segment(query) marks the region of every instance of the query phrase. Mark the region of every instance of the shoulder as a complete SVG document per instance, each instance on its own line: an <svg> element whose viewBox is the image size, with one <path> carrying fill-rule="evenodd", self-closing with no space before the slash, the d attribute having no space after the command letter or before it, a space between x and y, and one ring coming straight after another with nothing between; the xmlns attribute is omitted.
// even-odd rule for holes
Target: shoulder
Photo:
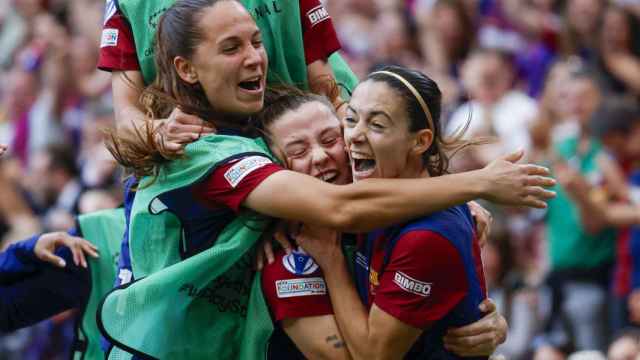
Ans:
<svg viewBox="0 0 640 360"><path fill-rule="evenodd" d="M251 153L262 154L272 158L271 153L262 139L258 138L251 138L240 136L218 135L208 135L188 145L185 149L187 155L198 155L202 153L208 153L212 152L223 158L236 154Z"/></svg>

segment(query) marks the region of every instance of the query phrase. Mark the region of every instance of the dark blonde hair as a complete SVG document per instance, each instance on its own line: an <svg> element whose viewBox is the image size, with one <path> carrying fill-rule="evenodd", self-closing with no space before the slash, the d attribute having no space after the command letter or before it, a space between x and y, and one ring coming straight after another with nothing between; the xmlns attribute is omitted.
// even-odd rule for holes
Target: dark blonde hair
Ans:
<svg viewBox="0 0 640 360"><path fill-rule="evenodd" d="M421 72L398 66L386 66L370 74L366 80L383 82L393 89L404 102L409 120L409 131L414 133L427 128L433 131L434 139L431 145L423 155L423 163L430 176L439 176L448 173L450 159L459 151L473 145L487 144L488 139L465 140L464 137L469 125L469 121L462 127L456 130L452 136L444 136L440 120L442 101L442 94L436 82ZM433 128L429 125L433 123ZM416 91L415 95L412 90Z"/></svg>

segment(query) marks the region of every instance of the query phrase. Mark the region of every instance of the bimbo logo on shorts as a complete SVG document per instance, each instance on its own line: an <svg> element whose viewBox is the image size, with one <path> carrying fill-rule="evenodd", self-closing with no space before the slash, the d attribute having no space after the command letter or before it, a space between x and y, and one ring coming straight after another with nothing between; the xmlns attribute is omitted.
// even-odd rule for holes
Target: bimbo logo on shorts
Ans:
<svg viewBox="0 0 640 360"><path fill-rule="evenodd" d="M430 295L432 283L428 283L424 282L414 279L403 273L399 271L397 271L394 276L394 283L398 285L402 289L408 292L424 297L426 297Z"/></svg>

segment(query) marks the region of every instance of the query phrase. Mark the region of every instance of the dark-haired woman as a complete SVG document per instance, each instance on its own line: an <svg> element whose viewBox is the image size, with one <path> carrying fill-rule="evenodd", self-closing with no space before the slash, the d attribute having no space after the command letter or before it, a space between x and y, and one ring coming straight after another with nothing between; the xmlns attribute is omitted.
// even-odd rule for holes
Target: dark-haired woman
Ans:
<svg viewBox="0 0 640 360"><path fill-rule="evenodd" d="M288 254L282 249L277 249L273 255L273 260L262 268L262 288L274 322L275 332L271 340L269 350L270 359L286 358L290 359L315 358L339 359L350 357L337 325L322 272L312 258L301 249L297 249ZM297 91L268 97L267 103L259 118L270 147L289 169L310 175L322 180L336 184L348 184L352 182L351 167L344 145L341 125L328 99L315 95L301 93ZM483 312L491 313L469 327L453 330L459 335L453 340L467 346L460 347L458 353L463 354L476 350L485 343L486 354L490 354L506 335L506 324L498 314L481 306ZM344 234L345 254L350 254L349 248L353 248L353 236ZM480 223L488 219L476 218Z"/></svg>
<svg viewBox="0 0 640 360"><path fill-rule="evenodd" d="M250 116L262 110L268 60L261 41L261 34L251 16L240 3L230 0L204 2L180 1L166 11L158 26L156 56L158 75L144 99L155 116L165 116L175 105L210 122L220 130L218 135L207 136L187 146L183 157L173 158L157 146L151 128L138 140L113 135L111 149L119 161L141 178L128 225L131 239L130 254L135 282L128 287L114 290L105 300L98 315L103 332L118 349L136 354L161 358L183 357L256 358L264 350L262 342L252 340L270 332L259 315L264 307L248 285L254 283L249 252L253 245L265 231L266 220L273 217L320 225L346 231L365 231L408 219L478 197L514 204L544 206L544 200L553 194L539 187L551 184L552 180L544 177L546 169L537 166L511 164L519 155L499 160L476 172L431 179L370 180L344 186L338 186L282 168L261 140L254 139L246 129L251 127Z"/></svg>
<svg viewBox="0 0 640 360"><path fill-rule="evenodd" d="M352 283L336 233L309 226L298 239L323 270L337 322L350 353L356 358L379 359L403 358L414 359L457 359L461 357L450 352L458 347L451 343L446 347L446 332L449 327L469 324L480 319L479 305L487 295L478 244L469 208L465 205L455 206L372 232L360 239L355 258L356 285ZM366 80L357 86L349 103L344 123L345 142L352 162L352 171L356 183L374 178L419 179L439 177L447 173L448 151L471 145L457 138L447 139L441 133L440 120L441 94L437 84L422 73L399 67L388 67L368 75ZM486 358L486 349L474 349L468 354Z"/></svg>

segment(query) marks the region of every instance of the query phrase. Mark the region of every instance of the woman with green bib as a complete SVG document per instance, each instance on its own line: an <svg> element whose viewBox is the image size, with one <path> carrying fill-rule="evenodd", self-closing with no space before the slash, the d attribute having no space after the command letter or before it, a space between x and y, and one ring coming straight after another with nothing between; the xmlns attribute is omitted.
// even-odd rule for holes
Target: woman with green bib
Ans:
<svg viewBox="0 0 640 360"><path fill-rule="evenodd" d="M430 179L395 180L375 179L339 186L281 168L262 140L253 137L251 117L262 109L266 82L267 57L261 39L261 33L251 16L241 4L232 0L183 0L168 9L158 24L156 56L157 78L142 98L154 117L167 116L176 106L209 122L217 128L219 134L206 136L187 146L184 156L171 155L155 142L153 127L149 125L137 140L112 134L111 150L119 161L141 179L133 205L129 222L131 266L134 283L116 289L105 298L98 312L99 327L115 347L110 354L114 359L126 353L155 358L229 358L252 359L262 358L272 329L271 321L251 266L251 249L266 230L271 218L279 218L330 227L342 231L365 231L399 222L479 197L502 203L545 207L543 200L553 195L541 187L552 184L544 167L511 164L519 155L498 160L482 170Z"/></svg>

